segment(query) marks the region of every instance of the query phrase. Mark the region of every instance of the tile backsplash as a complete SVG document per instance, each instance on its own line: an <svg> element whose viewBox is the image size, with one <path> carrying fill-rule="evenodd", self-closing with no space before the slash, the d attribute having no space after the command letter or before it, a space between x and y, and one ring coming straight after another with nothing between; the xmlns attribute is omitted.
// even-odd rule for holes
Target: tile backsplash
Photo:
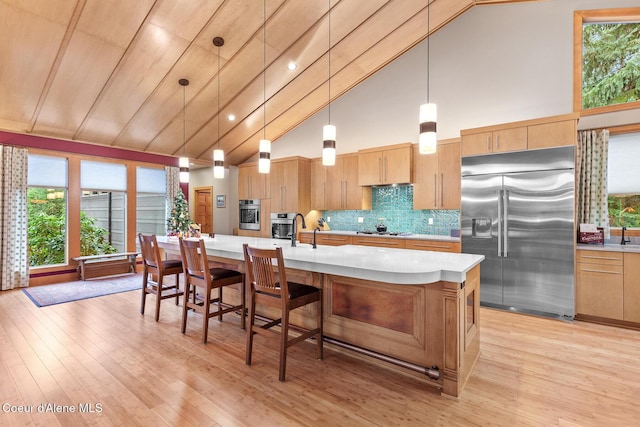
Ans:
<svg viewBox="0 0 640 427"><path fill-rule="evenodd" d="M460 229L460 210L413 210L413 185L401 185L397 186L372 187L372 210L323 211L322 216L326 219L330 218L329 227L334 230L354 231L375 230L375 226L381 222L387 226L387 230L391 232L438 235L450 235L452 229ZM357 218L363 218L363 222L359 223ZM428 224L431 218L433 224Z"/></svg>

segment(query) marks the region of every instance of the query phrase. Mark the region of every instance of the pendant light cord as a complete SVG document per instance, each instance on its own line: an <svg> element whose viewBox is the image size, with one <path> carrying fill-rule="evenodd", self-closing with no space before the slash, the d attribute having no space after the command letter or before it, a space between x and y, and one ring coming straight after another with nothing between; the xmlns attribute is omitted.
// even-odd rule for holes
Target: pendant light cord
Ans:
<svg viewBox="0 0 640 427"><path fill-rule="evenodd" d="M263 5L263 139L266 140L266 0L264 0Z"/></svg>
<svg viewBox="0 0 640 427"><path fill-rule="evenodd" d="M331 0L328 0L329 9L328 14L328 46L328 91L329 95L328 112L328 123L331 124Z"/></svg>
<svg viewBox="0 0 640 427"><path fill-rule="evenodd" d="M183 85L183 154L185 158L186 156L186 85Z"/></svg>
<svg viewBox="0 0 640 427"><path fill-rule="evenodd" d="M217 77L218 81L217 108L217 144L219 150L220 148L220 77L221 79L220 72L220 46L218 46L218 73Z"/></svg>
<svg viewBox="0 0 640 427"><path fill-rule="evenodd" d="M429 71L430 67L430 6L431 0L427 0L427 16L428 14L427 21L427 103L429 103L429 98L430 80L429 75L430 75Z"/></svg>

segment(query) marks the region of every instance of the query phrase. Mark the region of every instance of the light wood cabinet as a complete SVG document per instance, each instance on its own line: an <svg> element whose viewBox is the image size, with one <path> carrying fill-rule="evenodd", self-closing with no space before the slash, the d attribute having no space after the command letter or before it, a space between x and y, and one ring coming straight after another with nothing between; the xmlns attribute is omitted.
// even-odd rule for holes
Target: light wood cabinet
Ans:
<svg viewBox="0 0 640 427"><path fill-rule="evenodd" d="M624 313L623 317L625 321L628 321L640 323L640 253L624 253Z"/></svg>
<svg viewBox="0 0 640 427"><path fill-rule="evenodd" d="M262 174L258 172L258 165L254 162L249 163L245 163L238 166L238 199L264 199L269 198L270 186L269 174Z"/></svg>
<svg viewBox="0 0 640 427"><path fill-rule="evenodd" d="M326 200L327 192L326 174L327 168L322 165L322 159L318 159L311 162L310 191L310 208L316 210L324 210L328 209Z"/></svg>
<svg viewBox="0 0 640 427"><path fill-rule="evenodd" d="M528 126L528 149L534 149L547 148L559 146L575 145L577 140L577 120L564 120L561 121Z"/></svg>
<svg viewBox="0 0 640 427"><path fill-rule="evenodd" d="M408 143L391 146L358 151L358 185L365 186L408 183L412 183L412 154L413 156L412 144Z"/></svg>
<svg viewBox="0 0 640 427"><path fill-rule="evenodd" d="M430 251L448 252L457 253L461 252L461 242L452 242L435 240L411 239L405 239L405 248L408 249Z"/></svg>
<svg viewBox="0 0 640 427"><path fill-rule="evenodd" d="M527 127L517 127L505 129L462 135L462 156L478 155L502 152L525 150L527 149Z"/></svg>
<svg viewBox="0 0 640 427"><path fill-rule="evenodd" d="M545 148L570 145L575 145L577 137L577 122L579 117L577 113L563 115L485 127L461 131L462 141L462 156L469 156L503 152Z"/></svg>
<svg viewBox="0 0 640 427"><path fill-rule="evenodd" d="M337 234L322 232L316 232L316 245L336 246L347 245L352 244L352 237L348 235ZM309 232L299 234L301 243L313 244L313 233Z"/></svg>
<svg viewBox="0 0 640 427"><path fill-rule="evenodd" d="M311 209L322 210L366 210L371 209L371 188L358 185L358 155L355 153L346 155L337 156L335 166L323 166L320 159L312 161L311 188Z"/></svg>
<svg viewBox="0 0 640 427"><path fill-rule="evenodd" d="M579 250L576 253L576 313L584 315L623 321L624 313L624 279L623 254L618 252Z"/></svg>
<svg viewBox="0 0 640 427"><path fill-rule="evenodd" d="M271 212L296 212L307 213L310 209L310 180L311 160L303 158L288 158L271 161L270 184Z"/></svg>
<svg viewBox="0 0 640 427"><path fill-rule="evenodd" d="M414 209L460 209L461 161L461 145L459 139L439 141L437 154L431 155L420 155L417 146L415 146L413 159L414 169L414 180L413 191Z"/></svg>
<svg viewBox="0 0 640 427"><path fill-rule="evenodd" d="M397 238L389 237L370 237L357 235L352 237L352 244L356 245L369 246L381 247L396 248L405 249L405 240Z"/></svg>

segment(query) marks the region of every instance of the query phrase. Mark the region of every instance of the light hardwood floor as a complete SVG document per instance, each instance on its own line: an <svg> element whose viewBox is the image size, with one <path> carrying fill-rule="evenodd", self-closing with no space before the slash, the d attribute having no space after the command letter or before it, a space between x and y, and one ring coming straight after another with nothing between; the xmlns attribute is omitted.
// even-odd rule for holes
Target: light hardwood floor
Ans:
<svg viewBox="0 0 640 427"><path fill-rule="evenodd" d="M0 292L0 401L6 411L0 412L0 425L79 426L83 425L202 426L428 426L432 425L455 426L631 426L640 423L640 332L581 322L570 323L481 308L481 357L459 400L442 397L436 389L425 384L420 375L327 345L323 362L316 360L313 343L303 343L290 349L286 383L277 381L277 349L257 336L251 368L244 365L245 334L235 314L221 322L210 320L209 344L200 344L200 318L193 314L185 336L179 330L180 309L171 300L163 301L159 323L154 322L151 301L145 316L139 314L140 291L135 291L37 309L21 290ZM40 402L74 407L76 413L36 413ZM7 405L33 405L33 413L6 412ZM79 405L101 405L101 411L78 413Z"/></svg>

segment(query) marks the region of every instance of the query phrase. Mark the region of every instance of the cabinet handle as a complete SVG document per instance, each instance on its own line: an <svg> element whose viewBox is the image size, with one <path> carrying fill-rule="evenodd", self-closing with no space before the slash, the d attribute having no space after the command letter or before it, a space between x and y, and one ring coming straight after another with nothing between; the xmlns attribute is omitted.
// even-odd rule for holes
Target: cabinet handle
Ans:
<svg viewBox="0 0 640 427"><path fill-rule="evenodd" d="M382 183L386 183L387 181L387 159L385 155L384 160L384 182Z"/></svg>
<svg viewBox="0 0 640 427"><path fill-rule="evenodd" d="M383 158L379 157L379 182L382 182L382 159Z"/></svg>
<svg viewBox="0 0 640 427"><path fill-rule="evenodd" d="M434 174L434 202L433 206L437 208L437 174Z"/></svg>
<svg viewBox="0 0 640 427"><path fill-rule="evenodd" d="M496 143L496 150L499 149L499 135L496 135L495 139Z"/></svg>
<svg viewBox="0 0 640 427"><path fill-rule="evenodd" d="M341 189L340 187L341 199L341 206L343 209L346 208L346 195L344 189L343 191L344 184L343 186L344 181L340 181Z"/></svg>
<svg viewBox="0 0 640 427"><path fill-rule="evenodd" d="M434 248L447 249L451 249L451 246L445 246L432 244L414 243L413 242L413 246L418 247Z"/></svg>
<svg viewBox="0 0 640 427"><path fill-rule="evenodd" d="M440 205L443 209L444 206L443 199L444 190L443 192L443 182L444 180L443 173L441 173L440 186Z"/></svg>
<svg viewBox="0 0 640 427"><path fill-rule="evenodd" d="M490 151L491 151L491 136L487 136L487 150Z"/></svg>
<svg viewBox="0 0 640 427"><path fill-rule="evenodd" d="M620 272L612 271L601 270L585 269L581 269L581 271L594 273L613 274L620 274Z"/></svg>

